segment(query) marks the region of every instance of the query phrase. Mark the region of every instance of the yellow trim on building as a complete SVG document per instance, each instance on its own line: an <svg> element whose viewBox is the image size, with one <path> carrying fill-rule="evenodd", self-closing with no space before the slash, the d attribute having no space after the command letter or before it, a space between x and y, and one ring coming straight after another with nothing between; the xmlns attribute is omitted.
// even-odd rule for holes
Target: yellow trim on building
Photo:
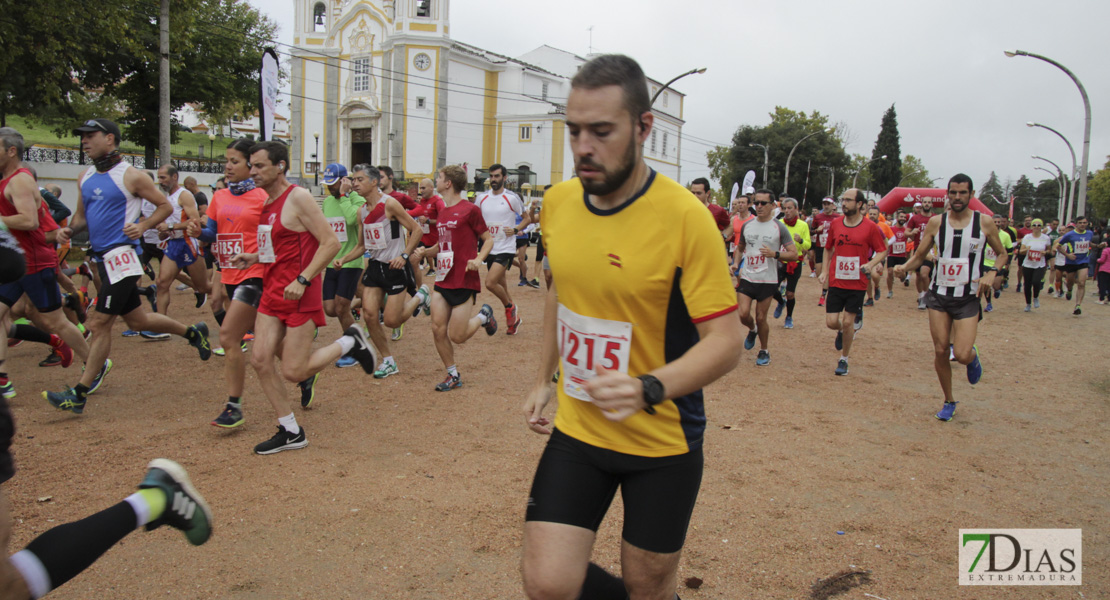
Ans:
<svg viewBox="0 0 1110 600"><path fill-rule="evenodd" d="M501 154L503 134L503 130L504 122L499 122L497 128L496 153L495 160L482 166L487 167L494 162L499 163L501 162Z"/></svg>
<svg viewBox="0 0 1110 600"><path fill-rule="evenodd" d="M656 162L662 164L678 167L680 163L674 162L669 162L646 156L644 158L645 161L651 161Z"/></svg>
<svg viewBox="0 0 1110 600"><path fill-rule="evenodd" d="M492 71L486 71L485 78L485 90L482 136L482 167L495 163L494 152L498 142L496 140L498 132L495 128L496 123L497 97L499 82L499 73Z"/></svg>
<svg viewBox="0 0 1110 600"><path fill-rule="evenodd" d="M565 131L565 121L561 120L553 120L552 139L552 151L550 184L555 184L563 181Z"/></svg>
<svg viewBox="0 0 1110 600"><path fill-rule="evenodd" d="M325 40L323 39L305 38L305 45L314 46L321 46L325 45Z"/></svg>
<svg viewBox="0 0 1110 600"><path fill-rule="evenodd" d="M436 24L420 23L409 23L409 31L435 32L439 30Z"/></svg>
<svg viewBox="0 0 1110 600"><path fill-rule="evenodd" d="M401 22L397 22L395 26L395 30L397 31L401 31L402 29L402 24Z"/></svg>
<svg viewBox="0 0 1110 600"><path fill-rule="evenodd" d="M532 141L533 125L531 122L525 123L519 122L517 123L518 131L518 143L529 143ZM529 136L526 140L523 136L523 128L528 127L528 132Z"/></svg>

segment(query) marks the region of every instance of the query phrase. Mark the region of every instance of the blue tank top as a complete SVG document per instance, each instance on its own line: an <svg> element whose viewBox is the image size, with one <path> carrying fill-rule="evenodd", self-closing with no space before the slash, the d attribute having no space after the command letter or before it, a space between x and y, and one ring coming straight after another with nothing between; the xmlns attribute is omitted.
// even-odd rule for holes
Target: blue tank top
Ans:
<svg viewBox="0 0 1110 600"><path fill-rule="evenodd" d="M107 172L101 173L90 167L81 178L81 193L92 251L100 255L115 247L127 244L138 246L141 238L133 240L127 237L122 230L125 224L138 222L141 217L141 199L128 191L124 183L124 175L131 165L126 162L120 162Z"/></svg>
<svg viewBox="0 0 1110 600"><path fill-rule="evenodd" d="M1072 231L1065 234L1058 239L1061 247L1068 243L1067 252L1076 256L1075 260L1070 259L1066 259L1066 265L1088 265L1090 248L1093 238L1093 233L1090 229L1082 233Z"/></svg>

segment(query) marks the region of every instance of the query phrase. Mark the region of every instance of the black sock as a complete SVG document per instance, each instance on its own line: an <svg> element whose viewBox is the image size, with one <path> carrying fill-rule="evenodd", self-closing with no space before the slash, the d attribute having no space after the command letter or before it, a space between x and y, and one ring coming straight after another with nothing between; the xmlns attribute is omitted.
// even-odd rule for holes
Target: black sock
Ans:
<svg viewBox="0 0 1110 600"><path fill-rule="evenodd" d="M591 561L588 565L586 576L579 600L627 600L628 594L622 579L612 575Z"/></svg>
<svg viewBox="0 0 1110 600"><path fill-rule="evenodd" d="M827 294L828 290L826 289L822 291L822 297L825 297Z"/></svg>
<svg viewBox="0 0 1110 600"><path fill-rule="evenodd" d="M21 340L41 343L49 345L51 340L50 334L32 325L22 324L13 325L10 334L10 338Z"/></svg>
<svg viewBox="0 0 1110 600"><path fill-rule="evenodd" d="M221 327L226 315L226 311L221 309L214 312L214 318Z"/></svg>
<svg viewBox="0 0 1110 600"><path fill-rule="evenodd" d="M790 298L786 300L787 316L792 317L792 316L796 302L796 298Z"/></svg>
<svg viewBox="0 0 1110 600"><path fill-rule="evenodd" d="M91 565L105 552L136 528L137 517L133 508L125 501L84 519L52 528L30 542L25 549L37 557L49 575L51 587L57 589Z"/></svg>
<svg viewBox="0 0 1110 600"><path fill-rule="evenodd" d="M508 304L504 306L505 310L510 310L513 308L513 304L511 303Z"/></svg>
<svg viewBox="0 0 1110 600"><path fill-rule="evenodd" d="M82 384L78 383L74 388L79 398L85 398L89 392L89 387Z"/></svg>
<svg viewBox="0 0 1110 600"><path fill-rule="evenodd" d="M241 397L233 397L229 396L228 404L233 404L240 405L241 403Z"/></svg>
<svg viewBox="0 0 1110 600"><path fill-rule="evenodd" d="M188 326L184 337L188 342L193 342L198 335L198 333L193 326Z"/></svg>
<svg viewBox="0 0 1110 600"><path fill-rule="evenodd" d="M785 301L782 295L777 289L774 293L773 298L777 303L784 303Z"/></svg>

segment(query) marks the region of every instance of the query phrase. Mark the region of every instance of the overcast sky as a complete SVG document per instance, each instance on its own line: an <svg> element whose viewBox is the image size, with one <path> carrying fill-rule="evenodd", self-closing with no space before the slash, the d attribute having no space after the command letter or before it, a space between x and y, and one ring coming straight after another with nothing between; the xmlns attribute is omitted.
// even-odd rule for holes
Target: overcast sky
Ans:
<svg viewBox="0 0 1110 600"><path fill-rule="evenodd" d="M1006 58L1003 49L1019 49L1047 56L1069 67L1083 82L1093 105L1089 171L1101 169L1110 153L1110 131L1105 110L1110 93L1105 61L1110 57L1110 2L1099 0L918 1L914 2L805 0L744 2L639 0L633 1L564 0L558 3L455 0L451 4L451 35L458 40L513 57L545 44L584 55L590 51L590 25L594 52L621 52L637 59L651 77L662 81L696 67L708 67L708 73L686 77L675 86L687 95L684 135L727 145L741 124L765 125L776 104L807 112L817 110L849 128L848 152L870 155L886 108L896 104L902 153L920 157L933 178L966 171L979 187L993 169L1004 180L1025 174L1035 182L1047 177L1030 155L1042 155L1070 171L1071 159L1064 142L1046 130L1024 126L1032 120L1059 130L1074 145L1077 165L1082 161L1083 105L1077 88L1063 72L1048 63L1026 57ZM704 143L686 137L682 149L682 183L708 174ZM293 0L249 0L280 24L282 42L293 43Z"/></svg>

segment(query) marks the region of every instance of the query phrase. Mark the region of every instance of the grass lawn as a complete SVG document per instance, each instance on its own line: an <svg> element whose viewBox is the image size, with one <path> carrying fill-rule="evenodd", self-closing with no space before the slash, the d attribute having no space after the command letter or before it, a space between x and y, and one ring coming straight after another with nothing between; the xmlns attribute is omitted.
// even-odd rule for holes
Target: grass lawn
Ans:
<svg viewBox="0 0 1110 600"><path fill-rule="evenodd" d="M80 147L78 137L71 135L60 137L48 126L21 116L9 115L7 119L7 126L15 128L23 135L27 146L36 145L60 146L72 148ZM204 147L204 155L208 158L210 146L218 153L221 153L228 142L218 137L214 144L210 144L207 134L178 132L178 141L171 146L171 153L175 156L197 156L200 146ZM124 140L121 145L120 152L142 154L145 149L127 140L127 125L122 125L121 129ZM74 127L80 124L75 122Z"/></svg>

